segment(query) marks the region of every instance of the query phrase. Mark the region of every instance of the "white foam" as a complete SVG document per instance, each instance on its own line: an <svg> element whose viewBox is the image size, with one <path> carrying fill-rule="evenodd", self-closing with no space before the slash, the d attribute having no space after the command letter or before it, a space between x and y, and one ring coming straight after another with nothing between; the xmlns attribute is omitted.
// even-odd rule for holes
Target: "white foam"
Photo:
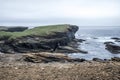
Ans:
<svg viewBox="0 0 120 80"><path fill-rule="evenodd" d="M88 54L77 53L69 54L70 57L75 58L83 58L88 60L92 60L93 58L108 59L112 58L113 57L120 57L120 54L115 55L114 53L114 55L105 49L104 41L105 42L113 42L117 44L120 44L114 41L116 40L111 39L111 37L97 37L96 39L92 37L88 37L88 35L85 40L87 40L85 42L81 43L80 47L79 45L80 49L87 51L88 51Z"/></svg>
<svg viewBox="0 0 120 80"><path fill-rule="evenodd" d="M100 42L115 42L115 40L114 40L109 37L97 37L99 38L95 41Z"/></svg>

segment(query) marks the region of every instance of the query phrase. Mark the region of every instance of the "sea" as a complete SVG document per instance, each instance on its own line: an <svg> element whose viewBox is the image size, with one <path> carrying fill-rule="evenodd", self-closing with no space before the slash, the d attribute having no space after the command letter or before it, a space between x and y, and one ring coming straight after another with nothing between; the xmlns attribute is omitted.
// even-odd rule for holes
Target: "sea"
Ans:
<svg viewBox="0 0 120 80"><path fill-rule="evenodd" d="M76 34L76 38L78 39L82 39L87 40L82 43L77 43L79 44L78 49L85 50L83 51L88 51L88 52L87 54L79 53L74 53L68 54L69 57L76 58L83 58L87 60L92 60L93 58L106 59L111 59L113 57L120 57L120 53L118 54L114 54L105 49L105 45L104 42L110 42L108 41L113 42L119 45L120 45L120 42L114 42L116 41L110 38L115 37L120 38L120 28L116 27L118 28L114 28L113 26L113 28L97 29L80 29L80 27Z"/></svg>

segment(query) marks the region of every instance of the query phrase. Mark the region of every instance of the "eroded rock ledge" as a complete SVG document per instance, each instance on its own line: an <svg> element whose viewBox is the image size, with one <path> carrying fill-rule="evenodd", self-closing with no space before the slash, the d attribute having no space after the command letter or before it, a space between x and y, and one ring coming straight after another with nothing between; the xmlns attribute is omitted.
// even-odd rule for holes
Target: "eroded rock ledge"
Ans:
<svg viewBox="0 0 120 80"><path fill-rule="evenodd" d="M0 62L5 63L11 63L24 62L39 63L45 63L58 62L62 63L73 62L84 62L84 61L86 62L89 61L87 62L92 61L98 62L105 63L112 61L116 62L120 62L120 58L118 57L112 57L111 59L107 59L93 58L93 60L88 60L81 58L72 58L65 54L61 53L55 53L45 52L41 52L39 53L33 53L25 54L27 53L19 54L0 54Z"/></svg>
<svg viewBox="0 0 120 80"><path fill-rule="evenodd" d="M56 43L59 43L60 46L66 46L72 41L75 39L75 34L78 29L78 26L74 25L70 25L67 24L63 25L54 25L48 26L38 27L31 29L26 30L26 31L15 33L10 33L11 35L0 38L1 39L0 42L0 52L7 53L18 53L35 52L49 52L55 47ZM76 52L80 50L73 50L69 48L68 51L69 49L74 52L74 51ZM9 34L7 31L6 34ZM67 48L63 48L66 49L67 51Z"/></svg>
<svg viewBox="0 0 120 80"><path fill-rule="evenodd" d="M67 62L82 62L87 60L83 59L73 59L69 57L66 55L58 53L53 53L55 54L51 53L38 53L40 54L36 53L38 54L26 54L22 57L22 61L23 60L27 62L39 63L43 63L54 62L64 62L62 63Z"/></svg>

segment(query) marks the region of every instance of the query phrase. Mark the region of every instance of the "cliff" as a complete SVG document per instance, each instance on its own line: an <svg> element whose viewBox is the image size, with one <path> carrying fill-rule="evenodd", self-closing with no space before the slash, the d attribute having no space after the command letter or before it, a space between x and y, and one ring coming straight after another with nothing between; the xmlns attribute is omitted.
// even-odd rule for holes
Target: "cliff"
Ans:
<svg viewBox="0 0 120 80"><path fill-rule="evenodd" d="M59 43L60 46L64 46L69 44L67 43L70 43L74 38L75 40L75 34L78 29L78 26L73 25L69 25L65 24L66 25L58 25L44 26L34 27L36 28L26 30L22 32L10 32L0 31L1 35L0 33L0 52L7 53L18 53L16 52L20 53L33 52L46 52L44 51L50 52L55 46L55 45Z"/></svg>

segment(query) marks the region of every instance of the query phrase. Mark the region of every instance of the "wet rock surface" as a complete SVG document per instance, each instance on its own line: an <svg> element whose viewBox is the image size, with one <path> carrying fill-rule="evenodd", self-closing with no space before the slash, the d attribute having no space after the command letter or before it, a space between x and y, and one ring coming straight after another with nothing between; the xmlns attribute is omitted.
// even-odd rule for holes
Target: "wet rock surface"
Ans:
<svg viewBox="0 0 120 80"><path fill-rule="evenodd" d="M105 60L98 58L93 58L93 61L101 62L105 62Z"/></svg>
<svg viewBox="0 0 120 80"><path fill-rule="evenodd" d="M106 42L104 43L105 45L107 50L111 52L112 53L116 54L120 53L120 45L118 44L113 43L115 42Z"/></svg>
<svg viewBox="0 0 120 80"><path fill-rule="evenodd" d="M120 42L120 38L116 37L114 37L110 38L116 41L116 42Z"/></svg>

